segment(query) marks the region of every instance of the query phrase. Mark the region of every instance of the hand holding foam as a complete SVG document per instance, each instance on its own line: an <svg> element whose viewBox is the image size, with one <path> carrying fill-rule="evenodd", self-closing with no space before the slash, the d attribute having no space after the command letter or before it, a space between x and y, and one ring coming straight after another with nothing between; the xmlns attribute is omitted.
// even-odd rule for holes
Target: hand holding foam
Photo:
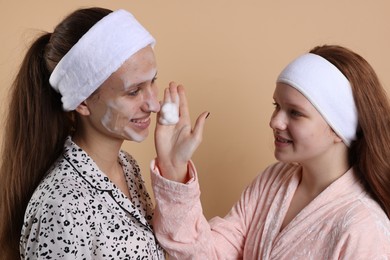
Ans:
<svg viewBox="0 0 390 260"><path fill-rule="evenodd" d="M174 103L168 102L167 102L162 105L161 112L160 110L161 115L159 118L159 123L165 125L173 125L177 124L179 120L179 116L178 105Z"/></svg>
<svg viewBox="0 0 390 260"><path fill-rule="evenodd" d="M158 124L156 124L155 137L155 144L157 155L156 161L159 169L162 176L173 181L184 183L188 180L187 167L190 159L202 140L203 127L208 113L206 112L201 114L196 121L194 127L191 126L191 121L184 89L184 87L174 82L170 82L169 88L165 89L163 104L158 115Z"/></svg>

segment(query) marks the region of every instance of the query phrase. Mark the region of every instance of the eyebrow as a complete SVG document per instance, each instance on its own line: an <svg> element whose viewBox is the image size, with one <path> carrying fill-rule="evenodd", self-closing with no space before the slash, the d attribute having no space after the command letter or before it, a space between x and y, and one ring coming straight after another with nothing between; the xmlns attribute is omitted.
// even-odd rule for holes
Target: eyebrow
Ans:
<svg viewBox="0 0 390 260"><path fill-rule="evenodd" d="M295 102L291 102L287 100L288 101L282 102L289 107L299 110L306 111L307 109L299 104L300 103ZM273 99L276 103L280 104L275 98L274 96Z"/></svg>
<svg viewBox="0 0 390 260"><path fill-rule="evenodd" d="M152 79L145 80L141 82L137 83L134 84L129 87L135 86L138 86L146 82L147 81L155 79L157 75L157 70L155 74L152 78Z"/></svg>
<svg viewBox="0 0 390 260"><path fill-rule="evenodd" d="M152 80L156 78L157 74L158 71L156 69L156 72L152 79L144 80L143 81L134 83L128 86L125 86L124 90L127 91L133 88L139 87L142 84L149 80Z"/></svg>
<svg viewBox="0 0 390 260"><path fill-rule="evenodd" d="M306 110L304 107L298 104L289 102L286 102L285 104L291 107L301 110Z"/></svg>

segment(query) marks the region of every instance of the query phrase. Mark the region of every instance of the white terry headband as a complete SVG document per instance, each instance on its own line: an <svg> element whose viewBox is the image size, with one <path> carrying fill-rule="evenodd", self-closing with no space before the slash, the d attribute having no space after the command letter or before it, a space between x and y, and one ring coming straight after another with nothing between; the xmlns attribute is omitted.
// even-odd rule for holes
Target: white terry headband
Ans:
<svg viewBox="0 0 390 260"><path fill-rule="evenodd" d="M52 87L62 95L63 110L68 111L73 110L86 99L114 72L131 56L138 51L150 44L154 46L155 40L150 34L135 18L132 14L124 10L118 10L109 14L96 23L88 32L83 35L80 39L59 62L52 73L49 80Z"/></svg>
<svg viewBox="0 0 390 260"><path fill-rule="evenodd" d="M307 98L319 112L339 137L343 139L344 143L349 147L351 142L356 139L356 131L358 123L358 116L351 87L348 80L337 67L322 57L311 53L307 53L299 57L293 61L282 71L276 82L287 84L295 88Z"/></svg>

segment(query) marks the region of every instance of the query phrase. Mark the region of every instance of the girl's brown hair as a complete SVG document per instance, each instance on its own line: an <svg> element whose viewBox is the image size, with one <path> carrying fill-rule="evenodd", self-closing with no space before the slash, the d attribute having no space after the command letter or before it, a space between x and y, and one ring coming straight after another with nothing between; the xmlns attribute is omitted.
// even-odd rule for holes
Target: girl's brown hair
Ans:
<svg viewBox="0 0 390 260"><path fill-rule="evenodd" d="M368 190L382 207L390 219L390 151L389 147L390 143L390 105L386 93L373 69L366 60L359 55L346 48L339 46L330 46L326 45L313 48L310 52L321 56L336 66L348 79L352 88L358 114L358 119L357 138L351 145L349 152L349 160L355 171L365 185Z"/></svg>
<svg viewBox="0 0 390 260"><path fill-rule="evenodd" d="M66 17L55 29L53 33L45 33L35 40L27 52L12 86L8 113L6 117L2 149L0 171L0 259L20 259L19 242L25 211L32 194L50 167L62 152L65 140L75 126L72 113L65 113L62 109L61 96L53 90L49 83L49 77L55 66L77 41L97 22L112 11L101 8L89 8L75 11Z"/></svg>

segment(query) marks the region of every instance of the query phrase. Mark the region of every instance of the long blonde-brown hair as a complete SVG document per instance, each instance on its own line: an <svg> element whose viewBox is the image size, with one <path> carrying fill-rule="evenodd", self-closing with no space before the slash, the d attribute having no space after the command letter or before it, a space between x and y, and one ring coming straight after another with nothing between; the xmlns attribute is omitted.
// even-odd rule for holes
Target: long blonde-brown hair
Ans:
<svg viewBox="0 0 390 260"><path fill-rule="evenodd" d="M357 107L358 117L357 139L351 145L349 152L349 162L354 167L355 171L368 190L383 208L390 219L390 151L389 147L390 143L390 105L386 93L373 69L366 60L359 55L348 49L340 46L330 45L314 47L310 52L321 56L336 66L348 79L352 87L355 102Z"/></svg>
<svg viewBox="0 0 390 260"><path fill-rule="evenodd" d="M66 137L70 134L74 123L70 116L62 110L61 96L52 89L49 83L49 77L55 66L77 41L98 21L111 12L111 10L100 8L79 9L68 16L55 28L54 33L45 33L35 40L27 52L12 86L9 107L5 125L5 134L3 138L0 172L0 259L20 259L19 248L20 235L26 208L32 194L49 168L62 152Z"/></svg>

